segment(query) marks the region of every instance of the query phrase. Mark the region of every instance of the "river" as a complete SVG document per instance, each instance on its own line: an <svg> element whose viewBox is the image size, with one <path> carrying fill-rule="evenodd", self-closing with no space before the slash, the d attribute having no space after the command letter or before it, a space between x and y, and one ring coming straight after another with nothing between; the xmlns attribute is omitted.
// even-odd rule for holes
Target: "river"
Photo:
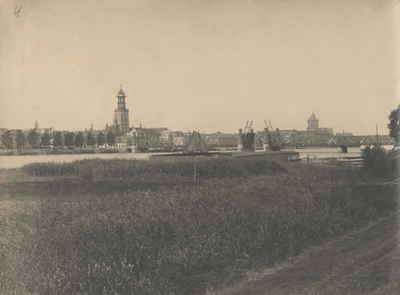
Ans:
<svg viewBox="0 0 400 295"><path fill-rule="evenodd" d="M116 153L112 154L84 154L50 155L26 155L0 156L0 168L17 168L29 163L42 162L70 162L78 160L94 158L107 159L115 158L122 159L148 159L150 153ZM300 153L300 158L306 158L308 154L310 159L336 158L361 157L361 152L360 148L349 148L347 153L340 153L337 148L308 148L306 149L296 149L294 150Z"/></svg>

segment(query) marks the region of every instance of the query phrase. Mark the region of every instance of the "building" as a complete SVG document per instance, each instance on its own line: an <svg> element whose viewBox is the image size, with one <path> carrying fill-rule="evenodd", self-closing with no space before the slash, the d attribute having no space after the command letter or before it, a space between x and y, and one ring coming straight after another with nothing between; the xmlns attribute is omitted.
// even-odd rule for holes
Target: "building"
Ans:
<svg viewBox="0 0 400 295"><path fill-rule="evenodd" d="M33 129L31 129L11 130L11 134L13 138L13 149L17 149L16 136L19 130L20 131L24 134L24 144L23 149L39 149L41 146L41 141L43 137L45 134L47 135L49 140L51 140L52 134L54 130L53 127L45 128L39 128L39 126L37 120L36 121ZM29 134L33 131L36 132L37 137L35 143L31 145L30 146L28 138Z"/></svg>
<svg viewBox="0 0 400 295"><path fill-rule="evenodd" d="M3 142L3 134L9 131L5 128L0 128L0 150L6 149L6 147L4 143Z"/></svg>
<svg viewBox="0 0 400 295"><path fill-rule="evenodd" d="M176 131L172 132L172 137L173 143L175 146L182 147L186 145L188 141L189 136L188 133L186 133L179 131Z"/></svg>
<svg viewBox="0 0 400 295"><path fill-rule="evenodd" d="M345 132L344 129L342 133L338 133L337 131L336 136L341 137L347 137L352 136L354 135L350 132Z"/></svg>
<svg viewBox="0 0 400 295"><path fill-rule="evenodd" d="M157 128L157 130L159 133L159 138L160 142L165 143L173 142L172 141L171 131L168 128L164 127L160 127L162 128Z"/></svg>
<svg viewBox="0 0 400 295"><path fill-rule="evenodd" d="M53 127L45 128L39 128L37 120L36 120L35 124L34 129L40 136L44 134L50 134L54 131ZM25 129L22 131L27 132L28 132L32 129Z"/></svg>
<svg viewBox="0 0 400 295"><path fill-rule="evenodd" d="M312 114L308 120L308 126L306 130L309 131L314 131L318 130L319 126L319 119L317 119L313 111Z"/></svg>
<svg viewBox="0 0 400 295"><path fill-rule="evenodd" d="M333 135L333 128L319 127L319 119L317 119L313 111L312 114L308 120L308 126L306 130L306 131L310 131L315 133L317 135L322 135L320 136L327 135Z"/></svg>
<svg viewBox="0 0 400 295"><path fill-rule="evenodd" d="M103 133L106 138L107 133L105 130L95 129L94 128L92 123L90 129L84 128L86 129L82 132L84 136L85 142L83 147L87 148L88 147L89 147L87 143L87 138L89 133L91 133L93 138L95 139L95 142L94 147L97 147L97 139L100 133Z"/></svg>
<svg viewBox="0 0 400 295"><path fill-rule="evenodd" d="M129 124L129 109L126 108L126 105L125 100L126 96L123 90L122 89L122 83L121 86L120 90L117 95L118 100L117 103L117 109L115 109L114 114L113 124L110 126L106 125L106 130L112 132L116 135L124 135L130 131Z"/></svg>
<svg viewBox="0 0 400 295"><path fill-rule="evenodd" d="M215 147L236 147L238 144L238 139L237 135L233 134L226 134L219 132L215 132L217 133L211 134L206 136L206 143L208 146Z"/></svg>
<svg viewBox="0 0 400 295"><path fill-rule="evenodd" d="M160 133L156 128L143 128L140 124L140 127L135 129L137 139L143 140L154 141L159 141Z"/></svg>
<svg viewBox="0 0 400 295"><path fill-rule="evenodd" d="M97 136L102 132L105 136L106 134L105 130L96 130L93 128L93 124L92 123L90 129L85 128L85 130L83 132L84 137L86 138L89 132L91 133L93 137L97 138Z"/></svg>

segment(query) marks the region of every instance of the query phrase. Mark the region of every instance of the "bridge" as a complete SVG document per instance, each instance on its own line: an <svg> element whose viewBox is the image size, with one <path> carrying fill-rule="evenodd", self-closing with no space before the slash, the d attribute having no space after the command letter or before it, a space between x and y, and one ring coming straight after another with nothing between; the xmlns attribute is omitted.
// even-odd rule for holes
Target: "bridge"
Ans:
<svg viewBox="0 0 400 295"><path fill-rule="evenodd" d="M274 132L275 134L276 146L283 148L319 147L341 147L344 151L348 147L370 146L378 144L381 145L394 145L395 143L394 139L387 135L346 136L324 135L317 135L308 133L306 134L297 133L287 136L280 135ZM163 141L158 138L152 139L137 138L133 140L129 139L127 146L129 148L133 148L144 151L147 150L176 150L184 148L184 146L174 144L172 140ZM266 138L264 133L260 132L253 138L255 148L262 148ZM210 141L204 140L205 147L207 148L216 147ZM235 139L226 147L237 147L237 140Z"/></svg>
<svg viewBox="0 0 400 295"><path fill-rule="evenodd" d="M395 140L388 135L382 135L348 136L314 136L309 134L305 135L301 135L295 134L296 135L285 137L281 137L281 146L284 147L353 147L375 145L378 143L380 145L395 145Z"/></svg>

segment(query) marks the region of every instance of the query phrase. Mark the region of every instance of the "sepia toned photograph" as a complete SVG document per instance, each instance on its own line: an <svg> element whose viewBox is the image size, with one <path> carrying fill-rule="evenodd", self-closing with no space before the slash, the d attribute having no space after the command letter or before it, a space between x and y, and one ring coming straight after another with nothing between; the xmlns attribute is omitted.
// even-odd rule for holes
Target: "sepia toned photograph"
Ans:
<svg viewBox="0 0 400 295"><path fill-rule="evenodd" d="M0 294L54 294L221 295L332 294L400 294L400 96L400 6L397 0L0 0Z"/></svg>

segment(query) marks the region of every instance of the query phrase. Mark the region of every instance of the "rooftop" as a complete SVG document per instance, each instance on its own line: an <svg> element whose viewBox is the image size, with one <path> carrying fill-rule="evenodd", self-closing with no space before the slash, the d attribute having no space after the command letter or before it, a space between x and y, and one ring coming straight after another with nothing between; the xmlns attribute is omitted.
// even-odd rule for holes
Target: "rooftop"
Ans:
<svg viewBox="0 0 400 295"><path fill-rule="evenodd" d="M312 114L310 118L308 119L311 120L318 120L315 115L313 111Z"/></svg>

